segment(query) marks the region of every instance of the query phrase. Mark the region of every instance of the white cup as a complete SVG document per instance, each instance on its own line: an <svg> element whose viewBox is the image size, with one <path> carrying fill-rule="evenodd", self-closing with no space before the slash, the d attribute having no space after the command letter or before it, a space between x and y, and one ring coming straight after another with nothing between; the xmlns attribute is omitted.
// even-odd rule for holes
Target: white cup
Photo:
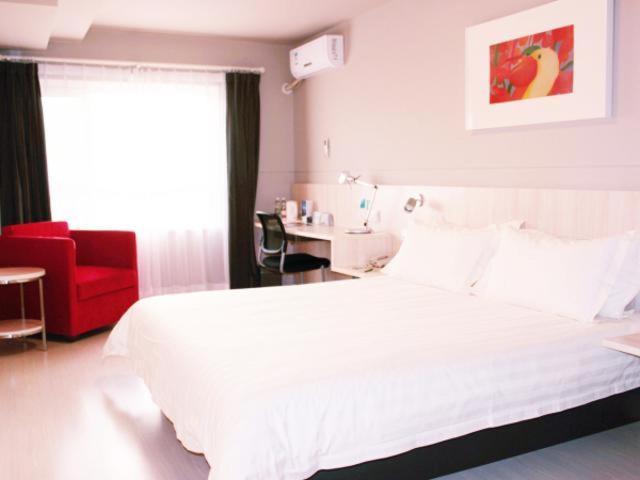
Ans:
<svg viewBox="0 0 640 480"><path fill-rule="evenodd" d="M332 226L333 224L333 216L331 213L327 212L322 212L321 215L321 219L320 223L323 225L328 226Z"/></svg>
<svg viewBox="0 0 640 480"><path fill-rule="evenodd" d="M286 201L286 217L287 223L295 223L298 219L298 205L297 201L293 200Z"/></svg>

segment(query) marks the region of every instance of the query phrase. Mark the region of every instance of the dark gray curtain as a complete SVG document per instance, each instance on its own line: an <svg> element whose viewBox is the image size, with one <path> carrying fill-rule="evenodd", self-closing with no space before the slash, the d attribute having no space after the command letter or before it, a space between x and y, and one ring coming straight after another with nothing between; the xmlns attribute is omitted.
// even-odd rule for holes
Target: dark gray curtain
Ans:
<svg viewBox="0 0 640 480"><path fill-rule="evenodd" d="M5 61L0 63L0 215L2 225L6 225L51 220L46 154L43 116L40 87L38 76L38 65Z"/></svg>
<svg viewBox="0 0 640 480"><path fill-rule="evenodd" d="M234 289L260 286L260 273L256 263L254 239L254 222L259 163L260 128L260 95L259 91L260 75L247 73L227 73L226 77L227 111L228 200L229 206L229 253L230 287Z"/></svg>

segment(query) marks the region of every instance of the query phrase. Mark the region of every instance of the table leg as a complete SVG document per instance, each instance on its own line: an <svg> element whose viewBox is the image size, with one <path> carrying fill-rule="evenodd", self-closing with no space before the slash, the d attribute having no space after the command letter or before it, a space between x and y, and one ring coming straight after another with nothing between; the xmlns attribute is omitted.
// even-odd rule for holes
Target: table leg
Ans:
<svg viewBox="0 0 640 480"><path fill-rule="evenodd" d="M19 283L20 298L21 318L23 326L24 328L25 323L26 313L25 313L24 290L24 283ZM23 350L26 350L27 346L27 340L24 336L20 338L21 345L22 343Z"/></svg>
<svg viewBox="0 0 640 480"><path fill-rule="evenodd" d="M44 300L43 287L43 283L42 278L39 278L38 281L39 286L40 308L42 327L42 344L43 350L47 350L46 332L45 317Z"/></svg>
<svg viewBox="0 0 640 480"><path fill-rule="evenodd" d="M25 320L25 311L24 292L24 285L25 284L21 283L19 284L20 294L21 316L21 320Z"/></svg>

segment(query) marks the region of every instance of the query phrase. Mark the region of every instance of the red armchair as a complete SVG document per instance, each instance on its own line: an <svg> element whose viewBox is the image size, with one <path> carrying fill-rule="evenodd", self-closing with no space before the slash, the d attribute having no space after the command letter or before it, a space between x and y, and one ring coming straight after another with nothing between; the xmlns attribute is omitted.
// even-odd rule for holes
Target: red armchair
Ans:
<svg viewBox="0 0 640 480"><path fill-rule="evenodd" d="M0 266L26 266L41 267L45 269L44 288L46 323L48 332L69 337L74 337L98 328L116 323L125 311L139 299L138 286L137 259L135 233L120 231L70 231L66 222L39 222L30 224L8 226L3 228L0 238ZM16 289L4 287L0 290L0 318L12 318L19 314L19 295ZM36 292L27 286L24 293L29 316L38 316L38 304Z"/></svg>

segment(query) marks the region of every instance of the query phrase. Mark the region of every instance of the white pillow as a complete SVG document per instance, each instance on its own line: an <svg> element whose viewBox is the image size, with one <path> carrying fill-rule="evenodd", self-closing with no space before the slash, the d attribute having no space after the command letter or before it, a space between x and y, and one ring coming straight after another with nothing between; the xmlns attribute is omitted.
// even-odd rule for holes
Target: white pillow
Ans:
<svg viewBox="0 0 640 480"><path fill-rule="evenodd" d="M406 231L404 240L399 251L384 269L383 273L397 278L456 292L468 292L470 288L481 276L497 245L499 228L494 225L483 229L473 229L444 223L437 225L428 225L413 223Z"/></svg>
<svg viewBox="0 0 640 480"><path fill-rule="evenodd" d="M504 229L501 233L499 248L486 273L481 294L488 298L584 321L592 321L608 299L630 245L632 234L595 240L566 240L529 230Z"/></svg>
<svg viewBox="0 0 640 480"><path fill-rule="evenodd" d="M631 235L629 247L626 255L613 287L605 304L598 314L603 317L618 319L625 318L628 314L632 313L636 305L632 303L634 299L640 292L640 235L636 232Z"/></svg>

